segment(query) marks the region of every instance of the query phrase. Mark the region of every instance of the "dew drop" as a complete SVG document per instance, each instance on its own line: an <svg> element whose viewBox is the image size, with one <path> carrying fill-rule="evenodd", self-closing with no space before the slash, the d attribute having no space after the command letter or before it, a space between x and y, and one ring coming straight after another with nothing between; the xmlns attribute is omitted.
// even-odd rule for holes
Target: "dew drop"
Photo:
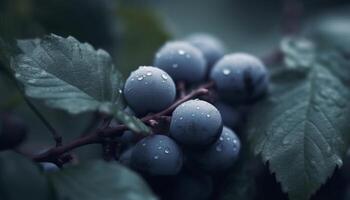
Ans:
<svg viewBox="0 0 350 200"><path fill-rule="evenodd" d="M201 108L198 106L195 108L198 110Z"/></svg>
<svg viewBox="0 0 350 200"><path fill-rule="evenodd" d="M164 152L165 154L169 154L170 153L170 149L169 148L165 148Z"/></svg>
<svg viewBox="0 0 350 200"><path fill-rule="evenodd" d="M148 73L145 75L150 76L153 74L151 72L146 72Z"/></svg>
<svg viewBox="0 0 350 200"><path fill-rule="evenodd" d="M167 80L168 78L168 76L164 74L161 75L164 80Z"/></svg>
<svg viewBox="0 0 350 200"><path fill-rule="evenodd" d="M158 146L158 148L156 149L161 150L162 148L162 146Z"/></svg>
<svg viewBox="0 0 350 200"><path fill-rule="evenodd" d="M121 94L122 92L121 88L120 90L119 88L118 93Z"/></svg>
<svg viewBox="0 0 350 200"><path fill-rule="evenodd" d="M186 58L191 58L191 55L190 54L186 54Z"/></svg>
<svg viewBox="0 0 350 200"><path fill-rule="evenodd" d="M146 146L146 143L142 143L142 146Z"/></svg>
<svg viewBox="0 0 350 200"><path fill-rule="evenodd" d="M181 120L183 120L183 117L178 118Z"/></svg>
<svg viewBox="0 0 350 200"><path fill-rule="evenodd" d="M31 79L27 81L30 83L35 83L37 81L35 79Z"/></svg>
<svg viewBox="0 0 350 200"><path fill-rule="evenodd" d="M238 141L234 139L233 142L235 144L239 143L238 142Z"/></svg>
<svg viewBox="0 0 350 200"><path fill-rule="evenodd" d="M42 76L46 76L47 74L47 72L45 71L41 71L40 75Z"/></svg>
<svg viewBox="0 0 350 200"><path fill-rule="evenodd" d="M225 75L228 75L232 72L228 69L223 69L222 73Z"/></svg>
<svg viewBox="0 0 350 200"><path fill-rule="evenodd" d="M222 137L220 137L219 140L222 141L225 139Z"/></svg>
<svg viewBox="0 0 350 200"><path fill-rule="evenodd" d="M222 150L222 144L220 144L216 146L216 151L221 152Z"/></svg>
<svg viewBox="0 0 350 200"><path fill-rule="evenodd" d="M21 74L16 73L15 76L17 78L21 77Z"/></svg>
<svg viewBox="0 0 350 200"><path fill-rule="evenodd" d="M227 137L226 140L229 141L232 139L229 137Z"/></svg>
<svg viewBox="0 0 350 200"><path fill-rule="evenodd" d="M154 157L155 160L159 159L159 157L160 156L156 155Z"/></svg>
<svg viewBox="0 0 350 200"><path fill-rule="evenodd" d="M209 118L211 117L210 114L205 115Z"/></svg>
<svg viewBox="0 0 350 200"><path fill-rule="evenodd" d="M139 77L138 78L139 81L143 80L143 76L141 76Z"/></svg>
<svg viewBox="0 0 350 200"><path fill-rule="evenodd" d="M185 51L180 49L179 51L178 49L178 54L183 55L185 54Z"/></svg>
<svg viewBox="0 0 350 200"><path fill-rule="evenodd" d="M178 64L173 64L172 67L174 68L178 68Z"/></svg>
<svg viewBox="0 0 350 200"><path fill-rule="evenodd" d="M195 114L190 115L193 117L195 117Z"/></svg>

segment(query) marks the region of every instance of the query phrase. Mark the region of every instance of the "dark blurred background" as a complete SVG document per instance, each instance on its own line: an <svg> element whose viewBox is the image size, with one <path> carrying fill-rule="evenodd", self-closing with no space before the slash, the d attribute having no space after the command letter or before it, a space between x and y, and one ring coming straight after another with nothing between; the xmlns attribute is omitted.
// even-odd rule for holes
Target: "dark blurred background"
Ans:
<svg viewBox="0 0 350 200"><path fill-rule="evenodd" d="M126 0L122 1L114 0L0 0L0 8L1 22L0 27L1 35L5 35L15 38L29 38L38 37L51 33L63 36L72 35L82 42L91 43L94 47L106 49L112 56L118 69L126 76L140 65L151 65L155 51L166 41L170 39L179 39L195 32L205 32L215 35L223 41L229 52L239 51L248 52L261 56L267 55L278 47L282 38L297 31L299 34L320 39L328 45L333 45L340 48L350 49L350 0L344 0L269 0L265 1L257 0L179 0L175 1L157 0ZM23 118L29 124L31 133L27 141L21 148L26 150L33 151L43 150L52 144L51 138L46 129L29 109L23 101L10 80L0 70L0 112L14 112ZM73 117L59 111L40 106L40 110L67 139L73 138L80 134L94 118L94 114L85 114L78 117ZM342 170L338 170L333 178L314 198L318 200L329 199L350 199L349 190L350 171L349 162L345 162L345 166ZM266 168L262 168L256 179L256 188L257 199L285 199L286 195L282 194L273 176L269 174ZM89 159L100 155L100 146L83 148L77 152L84 159ZM290 33L287 28L294 29ZM293 27L287 27L291 22Z"/></svg>

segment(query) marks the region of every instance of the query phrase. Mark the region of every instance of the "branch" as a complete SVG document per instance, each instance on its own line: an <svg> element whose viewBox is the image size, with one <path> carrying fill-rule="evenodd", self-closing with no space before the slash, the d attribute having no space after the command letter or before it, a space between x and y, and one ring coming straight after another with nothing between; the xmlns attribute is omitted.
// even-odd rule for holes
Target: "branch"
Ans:
<svg viewBox="0 0 350 200"><path fill-rule="evenodd" d="M40 112L35 106L36 105L32 104L30 100L24 95L23 96L23 97L25 101L29 107L36 115L49 130L51 133L53 138L54 138L56 145L57 146L62 146L62 137L53 127Z"/></svg>
<svg viewBox="0 0 350 200"><path fill-rule="evenodd" d="M37 155L31 157L33 160L39 162L52 162L56 163L59 162L61 156L76 148L90 144L103 143L105 137L119 136L124 132L122 131L128 130L128 127L124 125L120 125L112 128L106 128L101 130L97 130L90 133L85 136L78 138L71 142L61 146L57 146L52 148L47 151ZM152 120L156 120L161 118L172 113L175 108L184 102L197 97L208 93L208 89L212 88L214 85L213 81L208 83L203 85L198 88L199 89L194 90L190 93L174 102L173 104L166 109L158 113L147 116L140 120L147 124Z"/></svg>

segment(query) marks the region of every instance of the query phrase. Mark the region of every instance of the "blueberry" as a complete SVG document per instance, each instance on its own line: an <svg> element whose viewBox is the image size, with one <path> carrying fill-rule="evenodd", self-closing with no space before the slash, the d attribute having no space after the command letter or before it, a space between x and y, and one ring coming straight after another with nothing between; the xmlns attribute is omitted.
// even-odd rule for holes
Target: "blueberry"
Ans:
<svg viewBox="0 0 350 200"><path fill-rule="evenodd" d="M222 102L219 102L215 104L215 106L220 112L223 122L224 125L229 127L231 128L235 128L239 125L242 120L242 115L239 110L238 110L231 106Z"/></svg>
<svg viewBox="0 0 350 200"><path fill-rule="evenodd" d="M151 135L139 141L135 146L132 153L131 158L131 165L133 168L152 175L173 175L177 174L180 170L182 166L183 161L182 152L176 143L170 138L164 135Z"/></svg>
<svg viewBox="0 0 350 200"><path fill-rule="evenodd" d="M230 54L225 56L216 63L211 72L210 77L215 83L217 88L220 95L224 100L228 100L232 102L239 102L252 101L263 95L267 91L268 83L268 72L266 68L262 62L257 58L251 55L243 53L236 53L234 54Z"/></svg>
<svg viewBox="0 0 350 200"><path fill-rule="evenodd" d="M180 143L186 146L193 148L197 148L205 146L215 142L222 130L223 125L222 120L220 113L214 106L209 103L205 101L199 100L190 100L183 103L174 110L171 121L170 126L170 131L171 137Z"/></svg>
<svg viewBox="0 0 350 200"><path fill-rule="evenodd" d="M200 174L187 173L181 172L175 179L172 183L172 187L167 190L166 196L167 197L163 199L172 200L206 200L210 199L211 196L213 191L213 184L211 176Z"/></svg>
<svg viewBox="0 0 350 200"><path fill-rule="evenodd" d="M154 66L161 68L165 71L173 78L175 82L180 81L184 81L188 83L193 83L201 81L205 78L206 70L206 62L203 55L200 50L193 46L187 42L179 41L175 41L173 42L168 42L162 47L158 51L154 60Z"/></svg>
<svg viewBox="0 0 350 200"><path fill-rule="evenodd" d="M240 141L236 134L230 129L226 127L224 127L222 132L218 140L212 145L206 149L202 151L193 152L190 156L198 166L206 171L212 172L225 170L231 167L234 163L238 157L240 150L240 145L241 147Z"/></svg>
<svg viewBox="0 0 350 200"><path fill-rule="evenodd" d="M136 71L132 72L126 81L124 88L124 95L126 100L128 104L134 112L138 115L144 115L151 112L158 112L166 108L172 104L175 99L176 95L176 90L175 85L171 77L167 73L160 69L153 67L139 67Z"/></svg>
<svg viewBox="0 0 350 200"><path fill-rule="evenodd" d="M130 144L134 143L137 139L138 138L137 134L130 130L126 130L126 132L125 130L120 138L121 142L124 144Z"/></svg>
<svg viewBox="0 0 350 200"><path fill-rule="evenodd" d="M207 62L208 69L209 68L211 68L220 58L224 56L225 50L223 44L218 39L211 35L203 33L195 33L197 34L193 34L186 38L187 41L191 44L199 49L203 54Z"/></svg>
<svg viewBox="0 0 350 200"><path fill-rule="evenodd" d="M49 173L55 172L60 170L60 168L55 164L51 162L43 162L39 163L41 167L44 172Z"/></svg>
<svg viewBox="0 0 350 200"><path fill-rule="evenodd" d="M130 147L130 148L123 152L120 157L119 160L120 163L126 166L130 166L131 164L131 156L134 148L132 147Z"/></svg>
<svg viewBox="0 0 350 200"><path fill-rule="evenodd" d="M10 114L4 114L0 116L0 150L5 150L17 147L17 146L25 140L27 132L27 128L23 121L20 119Z"/></svg>

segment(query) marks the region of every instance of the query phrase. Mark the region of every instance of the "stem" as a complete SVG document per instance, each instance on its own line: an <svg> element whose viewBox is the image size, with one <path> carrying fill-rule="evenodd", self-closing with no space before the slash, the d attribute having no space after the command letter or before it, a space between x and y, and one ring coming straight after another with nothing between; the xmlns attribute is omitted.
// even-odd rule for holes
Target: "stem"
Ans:
<svg viewBox="0 0 350 200"><path fill-rule="evenodd" d="M10 81L12 81L18 90L20 94L29 107L37 116L41 121L48 129L51 132L56 144L56 146L61 146L62 144L62 137L54 128L46 119L35 106L26 96L21 88L19 84L13 75L13 73L8 69L4 67L1 67Z"/></svg>
<svg viewBox="0 0 350 200"><path fill-rule="evenodd" d="M61 146L54 147L43 153L32 157L33 160L39 162L56 162L59 160L60 156L76 148L90 144L103 143L105 137L109 137L120 136L124 131L129 129L124 125L120 125L112 128L107 128L100 130L93 131L92 133L85 135L87 136L80 137L71 142ZM198 89L194 90L190 93L182 98L179 99L166 109L158 113L147 116L140 120L148 124L150 120L156 120L172 113L174 109L182 103L189 100L208 93L208 89L214 86L214 82L210 82L210 83L200 86Z"/></svg>
<svg viewBox="0 0 350 200"><path fill-rule="evenodd" d="M29 107L37 116L48 129L51 133L55 141L57 147L58 146L62 146L62 137L53 127L46 119L29 99L24 95L23 96L23 97L25 101Z"/></svg>
<svg viewBox="0 0 350 200"><path fill-rule="evenodd" d="M284 35L293 35L299 32L301 28L301 20L303 13L304 8L303 7L303 3L299 0L284 0L283 3L283 13L282 30Z"/></svg>
<svg viewBox="0 0 350 200"><path fill-rule="evenodd" d="M184 98L182 97L186 96L186 87L185 82L181 81L180 80L177 84L177 88L178 92L180 98Z"/></svg>

